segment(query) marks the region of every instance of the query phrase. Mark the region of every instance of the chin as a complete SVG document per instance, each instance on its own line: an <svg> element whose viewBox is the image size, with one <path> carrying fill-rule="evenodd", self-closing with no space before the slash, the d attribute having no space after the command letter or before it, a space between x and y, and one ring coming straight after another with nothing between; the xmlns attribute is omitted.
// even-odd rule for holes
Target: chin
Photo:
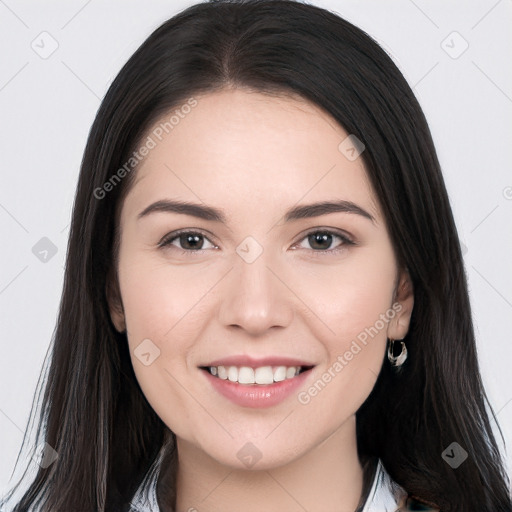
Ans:
<svg viewBox="0 0 512 512"><path fill-rule="evenodd" d="M231 439L226 444L225 440L219 442L212 446L210 441L207 446L203 446L202 450L208 456L215 460L217 463L235 470L245 470L254 471L275 469L284 466L293 462L300 458L305 452L304 446L298 446L297 443L290 445L283 439L276 439L272 441L264 439L256 439L250 440L246 439Z"/></svg>

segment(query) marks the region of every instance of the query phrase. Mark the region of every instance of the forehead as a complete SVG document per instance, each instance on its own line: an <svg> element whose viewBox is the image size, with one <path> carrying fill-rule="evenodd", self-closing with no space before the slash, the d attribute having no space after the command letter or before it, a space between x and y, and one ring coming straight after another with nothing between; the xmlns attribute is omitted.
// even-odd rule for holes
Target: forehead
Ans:
<svg viewBox="0 0 512 512"><path fill-rule="evenodd" d="M182 110L177 106L157 121L145 134L143 141L150 141L151 148L138 167L134 183L128 195L130 209L143 207L145 202L169 196L186 200L200 200L226 209L239 207L261 213L263 203L269 207L296 203L302 199L311 201L341 198L365 204L374 216L378 218L378 208L361 158L347 158L345 151L349 134L327 113L317 106L297 96L276 96L247 90L235 89L194 96L196 106Z"/></svg>

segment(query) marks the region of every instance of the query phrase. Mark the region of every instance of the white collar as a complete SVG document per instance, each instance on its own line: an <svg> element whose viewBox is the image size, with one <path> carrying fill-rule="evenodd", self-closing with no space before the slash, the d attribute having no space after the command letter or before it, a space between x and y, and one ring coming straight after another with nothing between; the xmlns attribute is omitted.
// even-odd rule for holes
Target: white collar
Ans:
<svg viewBox="0 0 512 512"><path fill-rule="evenodd" d="M404 499L407 495L406 491L400 486L392 480L379 459L373 483L366 502L361 512L396 512L403 503Z"/></svg>

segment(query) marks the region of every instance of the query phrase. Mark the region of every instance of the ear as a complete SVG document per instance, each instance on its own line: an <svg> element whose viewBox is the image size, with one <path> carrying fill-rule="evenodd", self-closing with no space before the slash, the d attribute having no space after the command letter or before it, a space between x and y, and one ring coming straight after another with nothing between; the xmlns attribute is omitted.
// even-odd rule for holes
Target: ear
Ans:
<svg viewBox="0 0 512 512"><path fill-rule="evenodd" d="M112 271L110 271L107 279L105 291L111 319L117 331L121 333L125 331L126 327L124 311L122 304L118 281L116 273Z"/></svg>
<svg viewBox="0 0 512 512"><path fill-rule="evenodd" d="M408 270L404 269L400 273L397 286L394 293L393 310L397 313L389 322L387 330L387 335L389 339L401 340L405 337L409 329L410 321L414 303L414 292L412 282Z"/></svg>

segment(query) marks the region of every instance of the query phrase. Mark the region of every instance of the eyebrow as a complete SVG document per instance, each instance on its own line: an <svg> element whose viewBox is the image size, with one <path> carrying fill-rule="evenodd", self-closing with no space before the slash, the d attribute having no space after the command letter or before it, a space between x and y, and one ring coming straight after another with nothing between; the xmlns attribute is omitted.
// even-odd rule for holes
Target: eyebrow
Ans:
<svg viewBox="0 0 512 512"><path fill-rule="evenodd" d="M158 212L177 213L196 217L204 220L218 222L226 224L226 217L223 210L207 205L196 203L163 199L155 202L151 204L138 214L137 218L140 219L152 213ZM340 212L347 213L356 214L375 222L375 218L368 212L353 202L344 200L326 201L296 206L289 209L284 216L284 221L287 222L300 219L311 218L327 214Z"/></svg>

